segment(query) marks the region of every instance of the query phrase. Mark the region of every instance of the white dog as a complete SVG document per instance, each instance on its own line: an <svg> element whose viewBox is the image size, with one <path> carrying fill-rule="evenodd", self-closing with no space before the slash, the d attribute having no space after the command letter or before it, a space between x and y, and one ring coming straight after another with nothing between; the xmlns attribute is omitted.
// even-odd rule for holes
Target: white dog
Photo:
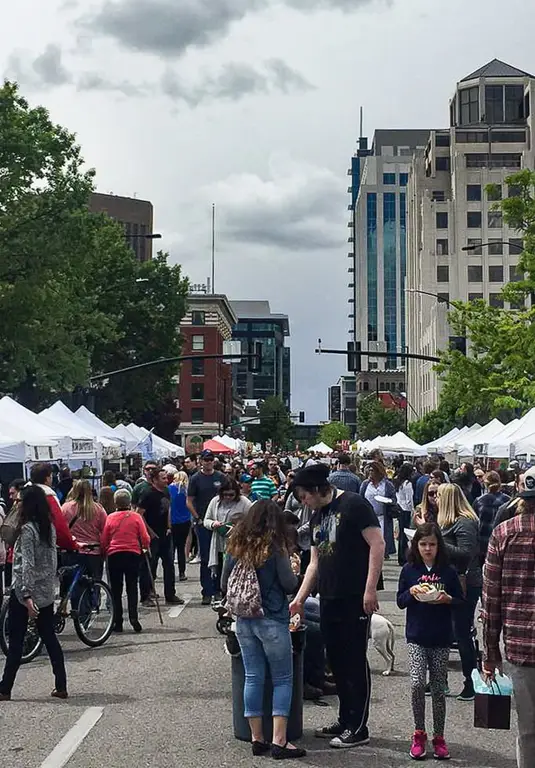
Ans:
<svg viewBox="0 0 535 768"><path fill-rule="evenodd" d="M383 658L387 662L388 666L383 672L383 676L389 676L394 670L395 657L394 653L395 635L394 627L390 621L381 615L374 613L371 618L370 629L370 635L372 643L375 649Z"/></svg>

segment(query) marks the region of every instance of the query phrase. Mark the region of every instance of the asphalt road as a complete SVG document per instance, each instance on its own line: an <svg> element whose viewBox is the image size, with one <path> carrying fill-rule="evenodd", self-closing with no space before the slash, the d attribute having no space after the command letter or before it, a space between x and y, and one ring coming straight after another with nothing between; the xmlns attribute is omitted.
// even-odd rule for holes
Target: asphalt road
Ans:
<svg viewBox="0 0 535 768"><path fill-rule="evenodd" d="M61 639L66 655L70 697L67 702L49 699L53 684L50 666L46 657L21 668L11 702L0 702L0 762L11 768L134 768L154 767L161 768L234 768L263 765L269 758L251 758L250 747L234 739L231 727L230 661L223 651L223 639L215 630L215 615L210 608L200 606L198 567L189 566L189 581L179 585L181 594L193 596L180 615L171 617L165 610L165 626L160 627L155 609L140 611L144 632L138 636L129 631L112 637L102 649L89 649L82 645L69 625ZM386 589L381 598L381 612L392 620L396 628L396 674L388 679L380 674L385 665L372 648L370 655L374 685L370 723L371 745L338 752L312 737L312 729L331 722L338 706L335 696L328 699L328 708L305 702L305 733L302 743L310 750L302 765L335 767L398 768L412 764L408 754L412 723L403 635L404 616L393 604L399 567L386 564ZM511 733L473 729L473 704L448 700L446 736L453 757L449 765L470 768L514 768L516 722ZM461 689L461 678L458 656L452 656L450 685L453 692Z"/></svg>

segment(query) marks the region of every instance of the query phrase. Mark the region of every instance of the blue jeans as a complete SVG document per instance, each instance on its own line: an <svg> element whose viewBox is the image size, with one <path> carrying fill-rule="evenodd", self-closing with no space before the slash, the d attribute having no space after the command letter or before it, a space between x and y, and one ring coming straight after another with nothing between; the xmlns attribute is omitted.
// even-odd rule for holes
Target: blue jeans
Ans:
<svg viewBox="0 0 535 768"><path fill-rule="evenodd" d="M203 524L199 523L196 527L199 549L199 556L201 561L200 568L200 578L203 597L213 597L218 590L218 581L212 577L209 566L208 567L211 540L212 536L212 531L205 528Z"/></svg>
<svg viewBox="0 0 535 768"><path fill-rule="evenodd" d="M293 667L292 646L288 623L267 618L251 619L238 618L236 634L240 645L245 672L244 703L244 713L246 718L263 716L263 703L266 672L266 659L269 667L273 688L272 715L288 718L291 706L293 682Z"/></svg>

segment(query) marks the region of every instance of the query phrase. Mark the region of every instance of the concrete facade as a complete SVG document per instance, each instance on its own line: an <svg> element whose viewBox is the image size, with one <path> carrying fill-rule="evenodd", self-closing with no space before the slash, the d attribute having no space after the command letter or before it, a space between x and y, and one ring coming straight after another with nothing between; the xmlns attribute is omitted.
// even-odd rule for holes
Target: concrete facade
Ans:
<svg viewBox="0 0 535 768"><path fill-rule="evenodd" d="M91 211L105 213L123 225L126 239L134 252L138 261L144 262L152 259L152 240L143 236L153 234L153 207L151 202L138 199L99 193L92 193L89 206Z"/></svg>
<svg viewBox="0 0 535 768"><path fill-rule="evenodd" d="M516 268L522 247L518 232L508 229L496 208L496 199L485 190L488 184L499 185L501 197L514 195L515 191L504 182L506 178L522 168L534 169L533 116L529 111L534 98L535 80L531 76L495 60L461 81L450 103L451 124L449 129L431 132L426 148L414 156L408 186L406 312L407 345L411 353L435 356L448 345L451 333L448 323L448 302L454 300L466 301L480 298L501 307L500 292L504 284L519 277ZM409 361L407 373L407 394L410 405L409 418L413 420L436 408L439 402L440 382L431 362ZM462 251L467 245L478 245L475 251Z"/></svg>

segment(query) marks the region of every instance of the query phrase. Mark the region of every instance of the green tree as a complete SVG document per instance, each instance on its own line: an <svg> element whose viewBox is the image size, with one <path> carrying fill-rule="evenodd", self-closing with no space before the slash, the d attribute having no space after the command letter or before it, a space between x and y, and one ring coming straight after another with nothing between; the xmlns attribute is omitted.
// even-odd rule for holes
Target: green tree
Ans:
<svg viewBox="0 0 535 768"><path fill-rule="evenodd" d="M336 445L345 440L350 440L351 436L351 432L349 427L343 423L338 421L334 421L323 425L318 434L318 442L323 442L330 447L334 449Z"/></svg>
<svg viewBox="0 0 535 768"><path fill-rule="evenodd" d="M428 443L447 433L457 425L455 414L444 405L440 405L437 409L429 412L420 419L409 424L408 434L414 440L421 445Z"/></svg>
<svg viewBox="0 0 535 768"><path fill-rule="evenodd" d="M254 442L259 442L265 445L266 441L271 440L274 449L289 448L294 432L294 426L289 413L281 398L275 396L271 396L261 403L259 410L260 425L251 425L247 430L248 438Z"/></svg>
<svg viewBox="0 0 535 768"><path fill-rule="evenodd" d="M380 435L394 434L399 431L403 431L405 427L405 412L398 408L387 408L383 404L374 394L358 401L357 416L357 435L360 440L372 439Z"/></svg>

